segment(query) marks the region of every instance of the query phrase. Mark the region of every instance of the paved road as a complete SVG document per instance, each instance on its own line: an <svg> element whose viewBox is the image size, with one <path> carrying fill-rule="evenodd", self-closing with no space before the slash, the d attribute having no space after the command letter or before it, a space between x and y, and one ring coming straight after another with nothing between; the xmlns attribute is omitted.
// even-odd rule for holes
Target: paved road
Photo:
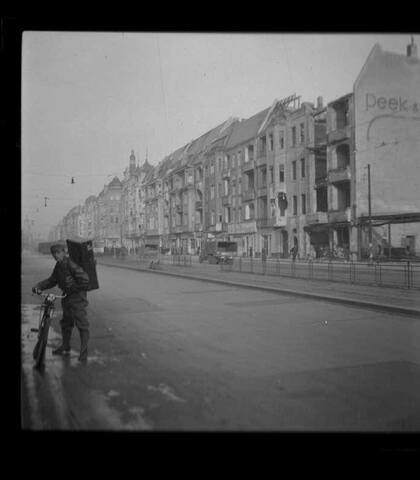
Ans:
<svg viewBox="0 0 420 480"><path fill-rule="evenodd" d="M35 339L29 328L37 321L36 307L40 299L29 294L30 286L51 272L54 261L48 257L24 255L22 271L22 359L24 391L22 409L23 427L32 429L237 430L279 430L412 431L420 428L420 319L382 313L293 297L97 265L101 289L90 293L89 317L92 325L91 358L86 368L77 363L78 336L74 335L72 357L66 360L48 355L46 371L43 376L32 369L31 352ZM56 345L60 338L56 318L50 346Z"/></svg>

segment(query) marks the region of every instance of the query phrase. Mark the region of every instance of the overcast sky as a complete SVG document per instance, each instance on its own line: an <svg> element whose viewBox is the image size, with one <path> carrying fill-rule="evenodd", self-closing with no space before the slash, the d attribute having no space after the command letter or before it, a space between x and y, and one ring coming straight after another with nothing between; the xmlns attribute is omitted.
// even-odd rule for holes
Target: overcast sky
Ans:
<svg viewBox="0 0 420 480"><path fill-rule="evenodd" d="M36 231L45 231L45 237L50 226L56 223L74 206L81 203L91 194L97 195L114 174L120 176L128 163L131 149L135 151L136 157L143 163L147 148L150 163L156 164L166 155L232 116L246 118L271 105L274 99L296 94L301 95L301 100L315 102L318 96L323 96L324 104L351 91L353 83L374 44L378 41L384 49L405 54L409 35L287 34L236 34L35 32L24 32L22 48L22 214L34 220ZM72 175L76 183L71 184ZM46 208L44 197L48 197Z"/></svg>

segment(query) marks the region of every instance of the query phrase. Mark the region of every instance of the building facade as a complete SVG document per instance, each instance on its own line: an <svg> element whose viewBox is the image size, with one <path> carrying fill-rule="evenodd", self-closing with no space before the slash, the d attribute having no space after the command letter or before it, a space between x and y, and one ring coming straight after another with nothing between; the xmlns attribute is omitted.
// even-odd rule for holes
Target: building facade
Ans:
<svg viewBox="0 0 420 480"><path fill-rule="evenodd" d="M197 254L208 240L217 239L237 242L238 255L288 257L292 248L296 248L298 258L338 257L356 259L365 257L373 250L380 255L398 249L413 253L417 251L420 232L419 174L420 100L420 65L416 46L412 40L405 55L383 51L379 45L374 46L354 84L353 91L324 105L320 96L315 104L301 101L297 95L274 101L272 105L247 119L231 118L168 155L154 167L147 161L139 168L133 152L121 183L116 176L96 197L90 196L83 206L72 209L63 219L61 231L64 235L83 234L108 247L125 245L131 254L143 246L179 253Z"/></svg>

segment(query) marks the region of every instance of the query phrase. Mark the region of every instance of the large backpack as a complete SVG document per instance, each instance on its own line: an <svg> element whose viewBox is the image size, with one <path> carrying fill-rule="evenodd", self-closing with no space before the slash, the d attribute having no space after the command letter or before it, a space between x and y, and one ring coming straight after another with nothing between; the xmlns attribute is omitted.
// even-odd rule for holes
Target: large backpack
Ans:
<svg viewBox="0 0 420 480"><path fill-rule="evenodd" d="M88 291L98 289L99 287L96 269L96 261L94 255L92 240L76 239L66 239L68 253L71 259L81 267L89 276L89 284Z"/></svg>

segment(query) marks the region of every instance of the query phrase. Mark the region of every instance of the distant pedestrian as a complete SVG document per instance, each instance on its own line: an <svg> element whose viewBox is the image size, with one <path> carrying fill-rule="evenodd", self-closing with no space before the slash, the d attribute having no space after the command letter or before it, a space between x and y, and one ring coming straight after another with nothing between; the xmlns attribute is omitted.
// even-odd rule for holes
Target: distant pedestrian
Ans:
<svg viewBox="0 0 420 480"><path fill-rule="evenodd" d="M373 256L374 258L373 249L373 244L371 243L369 243L368 256L369 254L369 264L373 264Z"/></svg>
<svg viewBox="0 0 420 480"><path fill-rule="evenodd" d="M296 259L298 250L297 245L294 245L290 251L290 253L294 262Z"/></svg>
<svg viewBox="0 0 420 480"><path fill-rule="evenodd" d="M253 246L249 247L249 255L252 259L253 255L253 247L251 247Z"/></svg>

